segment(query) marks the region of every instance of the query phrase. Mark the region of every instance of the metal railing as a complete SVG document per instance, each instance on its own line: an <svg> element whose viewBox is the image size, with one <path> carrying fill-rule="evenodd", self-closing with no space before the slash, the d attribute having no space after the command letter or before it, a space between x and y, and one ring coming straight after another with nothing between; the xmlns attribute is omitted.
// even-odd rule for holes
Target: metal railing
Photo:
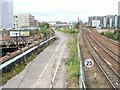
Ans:
<svg viewBox="0 0 120 90"><path fill-rule="evenodd" d="M6 68L10 65L14 63L18 60L19 60L26 55L38 48L47 43L51 40L56 38L56 36L54 36L52 37L47 40L43 42L42 42L36 46L33 47L26 51L25 51L21 54L13 58L8 61L7 61L4 63L0 65L0 71L1 71Z"/></svg>
<svg viewBox="0 0 120 90"><path fill-rule="evenodd" d="M79 39L80 34L79 32L78 36L77 40L78 38L77 42L78 52L78 59L80 63L80 70L79 81L80 89L85 90L86 90L85 81L84 83L83 74L84 76L83 71L83 65L81 64L83 64L81 56L81 52L80 49L81 51L80 46L80 41L79 43L80 37Z"/></svg>

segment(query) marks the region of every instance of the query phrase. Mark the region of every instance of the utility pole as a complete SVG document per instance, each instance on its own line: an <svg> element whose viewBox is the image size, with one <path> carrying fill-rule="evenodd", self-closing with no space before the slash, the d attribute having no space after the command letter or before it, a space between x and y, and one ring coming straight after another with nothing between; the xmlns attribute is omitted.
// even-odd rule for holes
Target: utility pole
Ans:
<svg viewBox="0 0 120 90"><path fill-rule="evenodd" d="M80 30L80 21L78 16L78 30Z"/></svg>
<svg viewBox="0 0 120 90"><path fill-rule="evenodd" d="M16 34L16 44L18 50L18 33L14 33Z"/></svg>

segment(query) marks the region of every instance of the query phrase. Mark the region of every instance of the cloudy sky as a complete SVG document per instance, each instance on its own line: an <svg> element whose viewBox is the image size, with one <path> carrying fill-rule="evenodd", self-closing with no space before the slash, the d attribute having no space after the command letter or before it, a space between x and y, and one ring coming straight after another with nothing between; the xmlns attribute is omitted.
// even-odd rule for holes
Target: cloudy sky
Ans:
<svg viewBox="0 0 120 90"><path fill-rule="evenodd" d="M84 22L88 20L88 16L96 16L113 15L118 14L118 1L120 1L120 0L13 0L14 4L14 14L25 13L30 13L35 16L36 19L40 21L54 21L58 20L63 21L77 21L78 16Z"/></svg>

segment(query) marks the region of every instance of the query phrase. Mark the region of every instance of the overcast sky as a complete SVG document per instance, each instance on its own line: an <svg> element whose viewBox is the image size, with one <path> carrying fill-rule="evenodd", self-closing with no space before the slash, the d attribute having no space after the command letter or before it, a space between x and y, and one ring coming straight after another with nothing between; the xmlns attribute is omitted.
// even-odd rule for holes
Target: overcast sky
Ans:
<svg viewBox="0 0 120 90"><path fill-rule="evenodd" d="M36 19L40 21L54 21L58 20L63 21L77 21L78 16L84 22L88 20L88 16L98 16L113 15L118 14L118 1L120 1L120 0L13 0L14 4L14 14L25 13L30 13L35 16Z"/></svg>

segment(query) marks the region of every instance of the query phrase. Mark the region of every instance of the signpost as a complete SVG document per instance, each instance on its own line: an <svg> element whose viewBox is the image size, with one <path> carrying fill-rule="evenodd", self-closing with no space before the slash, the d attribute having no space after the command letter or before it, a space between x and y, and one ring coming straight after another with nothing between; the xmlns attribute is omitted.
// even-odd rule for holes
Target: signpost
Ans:
<svg viewBox="0 0 120 90"><path fill-rule="evenodd" d="M25 37L30 36L30 32L28 31L20 31L20 36Z"/></svg>
<svg viewBox="0 0 120 90"><path fill-rule="evenodd" d="M19 36L19 31L10 31L10 37L16 37L16 34L18 38Z"/></svg>
<svg viewBox="0 0 120 90"><path fill-rule="evenodd" d="M30 36L30 32L28 31L10 31L10 37L16 37L16 35L17 33L17 37L29 37Z"/></svg>
<svg viewBox="0 0 120 90"><path fill-rule="evenodd" d="M90 68L94 66L94 61L91 59L86 59L84 62L85 67Z"/></svg>
<svg viewBox="0 0 120 90"><path fill-rule="evenodd" d="M23 31L19 30L17 31L13 30L15 31L10 31L10 37L12 37L16 38L16 45L18 50L19 46L18 43L19 45L19 39L18 41L19 37L29 37L30 35L30 31Z"/></svg>
<svg viewBox="0 0 120 90"><path fill-rule="evenodd" d="M87 72L87 76L88 80L90 80L92 76L90 72L92 71L90 70L94 65L94 60L92 59L86 59L84 62L84 64L87 69L86 68Z"/></svg>
<svg viewBox="0 0 120 90"><path fill-rule="evenodd" d="M18 43L18 33L14 33L16 34L16 42L17 50L19 48Z"/></svg>

